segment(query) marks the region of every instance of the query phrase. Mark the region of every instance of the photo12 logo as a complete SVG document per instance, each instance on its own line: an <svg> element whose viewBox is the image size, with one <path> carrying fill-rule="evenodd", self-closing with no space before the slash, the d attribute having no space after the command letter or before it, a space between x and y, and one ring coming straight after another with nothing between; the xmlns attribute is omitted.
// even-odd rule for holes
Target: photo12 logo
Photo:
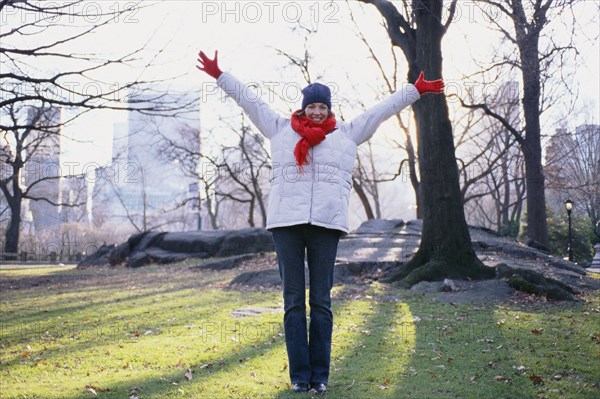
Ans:
<svg viewBox="0 0 600 399"><path fill-rule="evenodd" d="M47 1L14 1L3 1L0 23L5 24L30 24L35 23L49 25L81 23L97 24L111 20L115 23L138 23L139 20L136 15L140 8L139 2L107 1L65 1L61 2Z"/></svg>
<svg viewBox="0 0 600 399"><path fill-rule="evenodd" d="M279 20L283 20L287 23L309 22L314 24L321 23L339 23L338 15L340 8L339 4L334 1L316 1L312 2L308 1L286 1L282 2L274 1L266 1L262 2L250 1L223 1L217 2L207 1L203 1L201 11L201 22L206 23L212 21L217 21L221 23L238 23L242 22L251 23L273 23Z"/></svg>
<svg viewBox="0 0 600 399"><path fill-rule="evenodd" d="M222 89L214 82L203 82L201 86L201 103L211 102L216 100L225 103L229 98L228 93L238 96L242 100L252 102L263 101L269 103L273 103L277 98L281 99L290 104L299 104L303 98L302 90L306 85L299 84L298 82L250 82L241 84L237 83L231 84L224 84ZM337 99L337 95L339 91L339 85L335 82L321 82L330 88L331 92L332 106L338 103Z"/></svg>

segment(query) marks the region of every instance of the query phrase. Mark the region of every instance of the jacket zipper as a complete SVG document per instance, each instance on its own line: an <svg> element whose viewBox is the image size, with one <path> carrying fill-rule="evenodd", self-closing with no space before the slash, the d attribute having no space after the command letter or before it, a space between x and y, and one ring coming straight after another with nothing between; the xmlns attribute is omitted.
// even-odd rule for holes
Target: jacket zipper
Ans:
<svg viewBox="0 0 600 399"><path fill-rule="evenodd" d="M310 153L312 174L311 189L311 195L310 202L309 217L308 224L312 224L312 215L313 203L314 195L315 171L314 154L314 148L312 148L308 151L312 152Z"/></svg>

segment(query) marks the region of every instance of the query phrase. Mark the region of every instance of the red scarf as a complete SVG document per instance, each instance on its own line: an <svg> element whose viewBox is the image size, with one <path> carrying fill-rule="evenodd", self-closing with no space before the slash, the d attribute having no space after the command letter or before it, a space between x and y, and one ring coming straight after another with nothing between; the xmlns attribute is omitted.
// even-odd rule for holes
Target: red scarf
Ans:
<svg viewBox="0 0 600 399"><path fill-rule="evenodd" d="M302 171L302 165L308 164L308 149L321 143L326 137L326 135L334 130L336 126L336 122L335 115L333 114L321 123L316 123L311 120L299 110L292 114L291 123L292 128L302 137L297 143L294 149L294 153L297 163Z"/></svg>

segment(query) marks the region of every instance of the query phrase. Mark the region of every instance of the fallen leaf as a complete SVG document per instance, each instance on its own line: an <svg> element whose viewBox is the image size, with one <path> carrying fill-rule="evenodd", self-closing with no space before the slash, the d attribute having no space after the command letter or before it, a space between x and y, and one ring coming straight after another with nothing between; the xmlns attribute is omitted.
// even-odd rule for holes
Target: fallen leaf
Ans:
<svg viewBox="0 0 600 399"><path fill-rule="evenodd" d="M535 374L531 374L529 377L529 378L534 384L535 385L539 385L544 383L543 378L540 376Z"/></svg>
<svg viewBox="0 0 600 399"><path fill-rule="evenodd" d="M134 387L132 389L131 387L129 394L128 399L139 399L138 394L139 394L138 389L140 388Z"/></svg>
<svg viewBox="0 0 600 399"><path fill-rule="evenodd" d="M383 385L387 385L392 381L388 378L384 378L383 383Z"/></svg>
<svg viewBox="0 0 600 399"><path fill-rule="evenodd" d="M108 392L111 390L108 388L97 387L89 384L85 386L86 391L87 391L94 394L95 395L97 395L97 392Z"/></svg>
<svg viewBox="0 0 600 399"><path fill-rule="evenodd" d="M532 329L531 332L532 334L537 335L541 335L543 333L543 329Z"/></svg>
<svg viewBox="0 0 600 399"><path fill-rule="evenodd" d="M22 353L22 357L24 358L29 356L30 352L29 351L25 351L23 352Z"/></svg>
<svg viewBox="0 0 600 399"><path fill-rule="evenodd" d="M188 368L185 373L184 376L187 380L191 380L192 378L192 373L191 369Z"/></svg>
<svg viewBox="0 0 600 399"><path fill-rule="evenodd" d="M501 375L498 375L494 377L495 381L499 382L506 381L506 378L505 377Z"/></svg>

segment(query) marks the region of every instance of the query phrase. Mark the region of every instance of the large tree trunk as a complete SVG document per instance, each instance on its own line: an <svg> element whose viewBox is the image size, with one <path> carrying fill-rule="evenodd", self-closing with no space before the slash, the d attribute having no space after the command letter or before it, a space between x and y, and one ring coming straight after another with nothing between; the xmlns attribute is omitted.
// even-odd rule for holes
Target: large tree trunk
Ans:
<svg viewBox="0 0 600 399"><path fill-rule="evenodd" d="M388 281L402 280L403 285L409 286L423 280L438 280L448 277L478 279L489 278L495 275L494 270L483 265L474 252L465 218L451 125L448 114L448 108L444 95L424 95L413 105L417 126L419 169L421 178L420 187L423 224L421 243L417 254L404 266L400 268L387 278ZM404 51L409 63L409 82L415 82L420 71L424 71L427 79L442 79L442 64L441 43L445 27L441 24L443 0L413 0L413 9L417 27L414 38L414 53L412 57Z"/></svg>
<svg viewBox="0 0 600 399"><path fill-rule="evenodd" d="M538 53L538 34L533 34L528 37L520 37L520 52L523 65L521 69L524 87L523 106L525 122L525 139L523 151L525 163L527 202L527 235L529 239L544 246L548 245L546 202L545 197L545 187L542 163L542 151L539 112L540 114L540 63Z"/></svg>
<svg viewBox="0 0 600 399"><path fill-rule="evenodd" d="M18 176L20 176L20 172L18 170L13 173L13 177L9 183L12 185L12 194L9 194L7 189L4 185L3 191L8 203L10 209L11 215L8 227L5 234L4 260L17 260L20 236L21 217L22 195L21 187L19 187ZM18 165L13 165L13 169L17 169Z"/></svg>
<svg viewBox="0 0 600 399"><path fill-rule="evenodd" d="M532 271L513 269L507 266L493 268L484 266L474 252L465 218L451 127L445 97L437 95L426 95L413 105L417 126L423 219L422 237L418 252L407 264L398 268L383 280L392 281L400 280L406 287L421 281L439 280L445 277L479 279L492 278L497 275L508 280L509 285L516 289L556 299L573 299L573 289ZM414 82L422 69L428 79L442 78L442 65L441 42L445 28L441 21L442 9L442 0L413 0L412 4L416 25L416 29L401 15L391 2L384 0L361 0L374 4L386 19L391 42L402 49L409 64L409 81ZM535 162L537 147L532 144L528 149L531 153L528 159ZM539 135L539 118L532 121ZM524 103L535 91L531 93L526 89ZM451 17L456 2L452 2L449 9ZM543 182L539 173L534 178L535 182ZM540 100L532 101L533 107L538 107Z"/></svg>

